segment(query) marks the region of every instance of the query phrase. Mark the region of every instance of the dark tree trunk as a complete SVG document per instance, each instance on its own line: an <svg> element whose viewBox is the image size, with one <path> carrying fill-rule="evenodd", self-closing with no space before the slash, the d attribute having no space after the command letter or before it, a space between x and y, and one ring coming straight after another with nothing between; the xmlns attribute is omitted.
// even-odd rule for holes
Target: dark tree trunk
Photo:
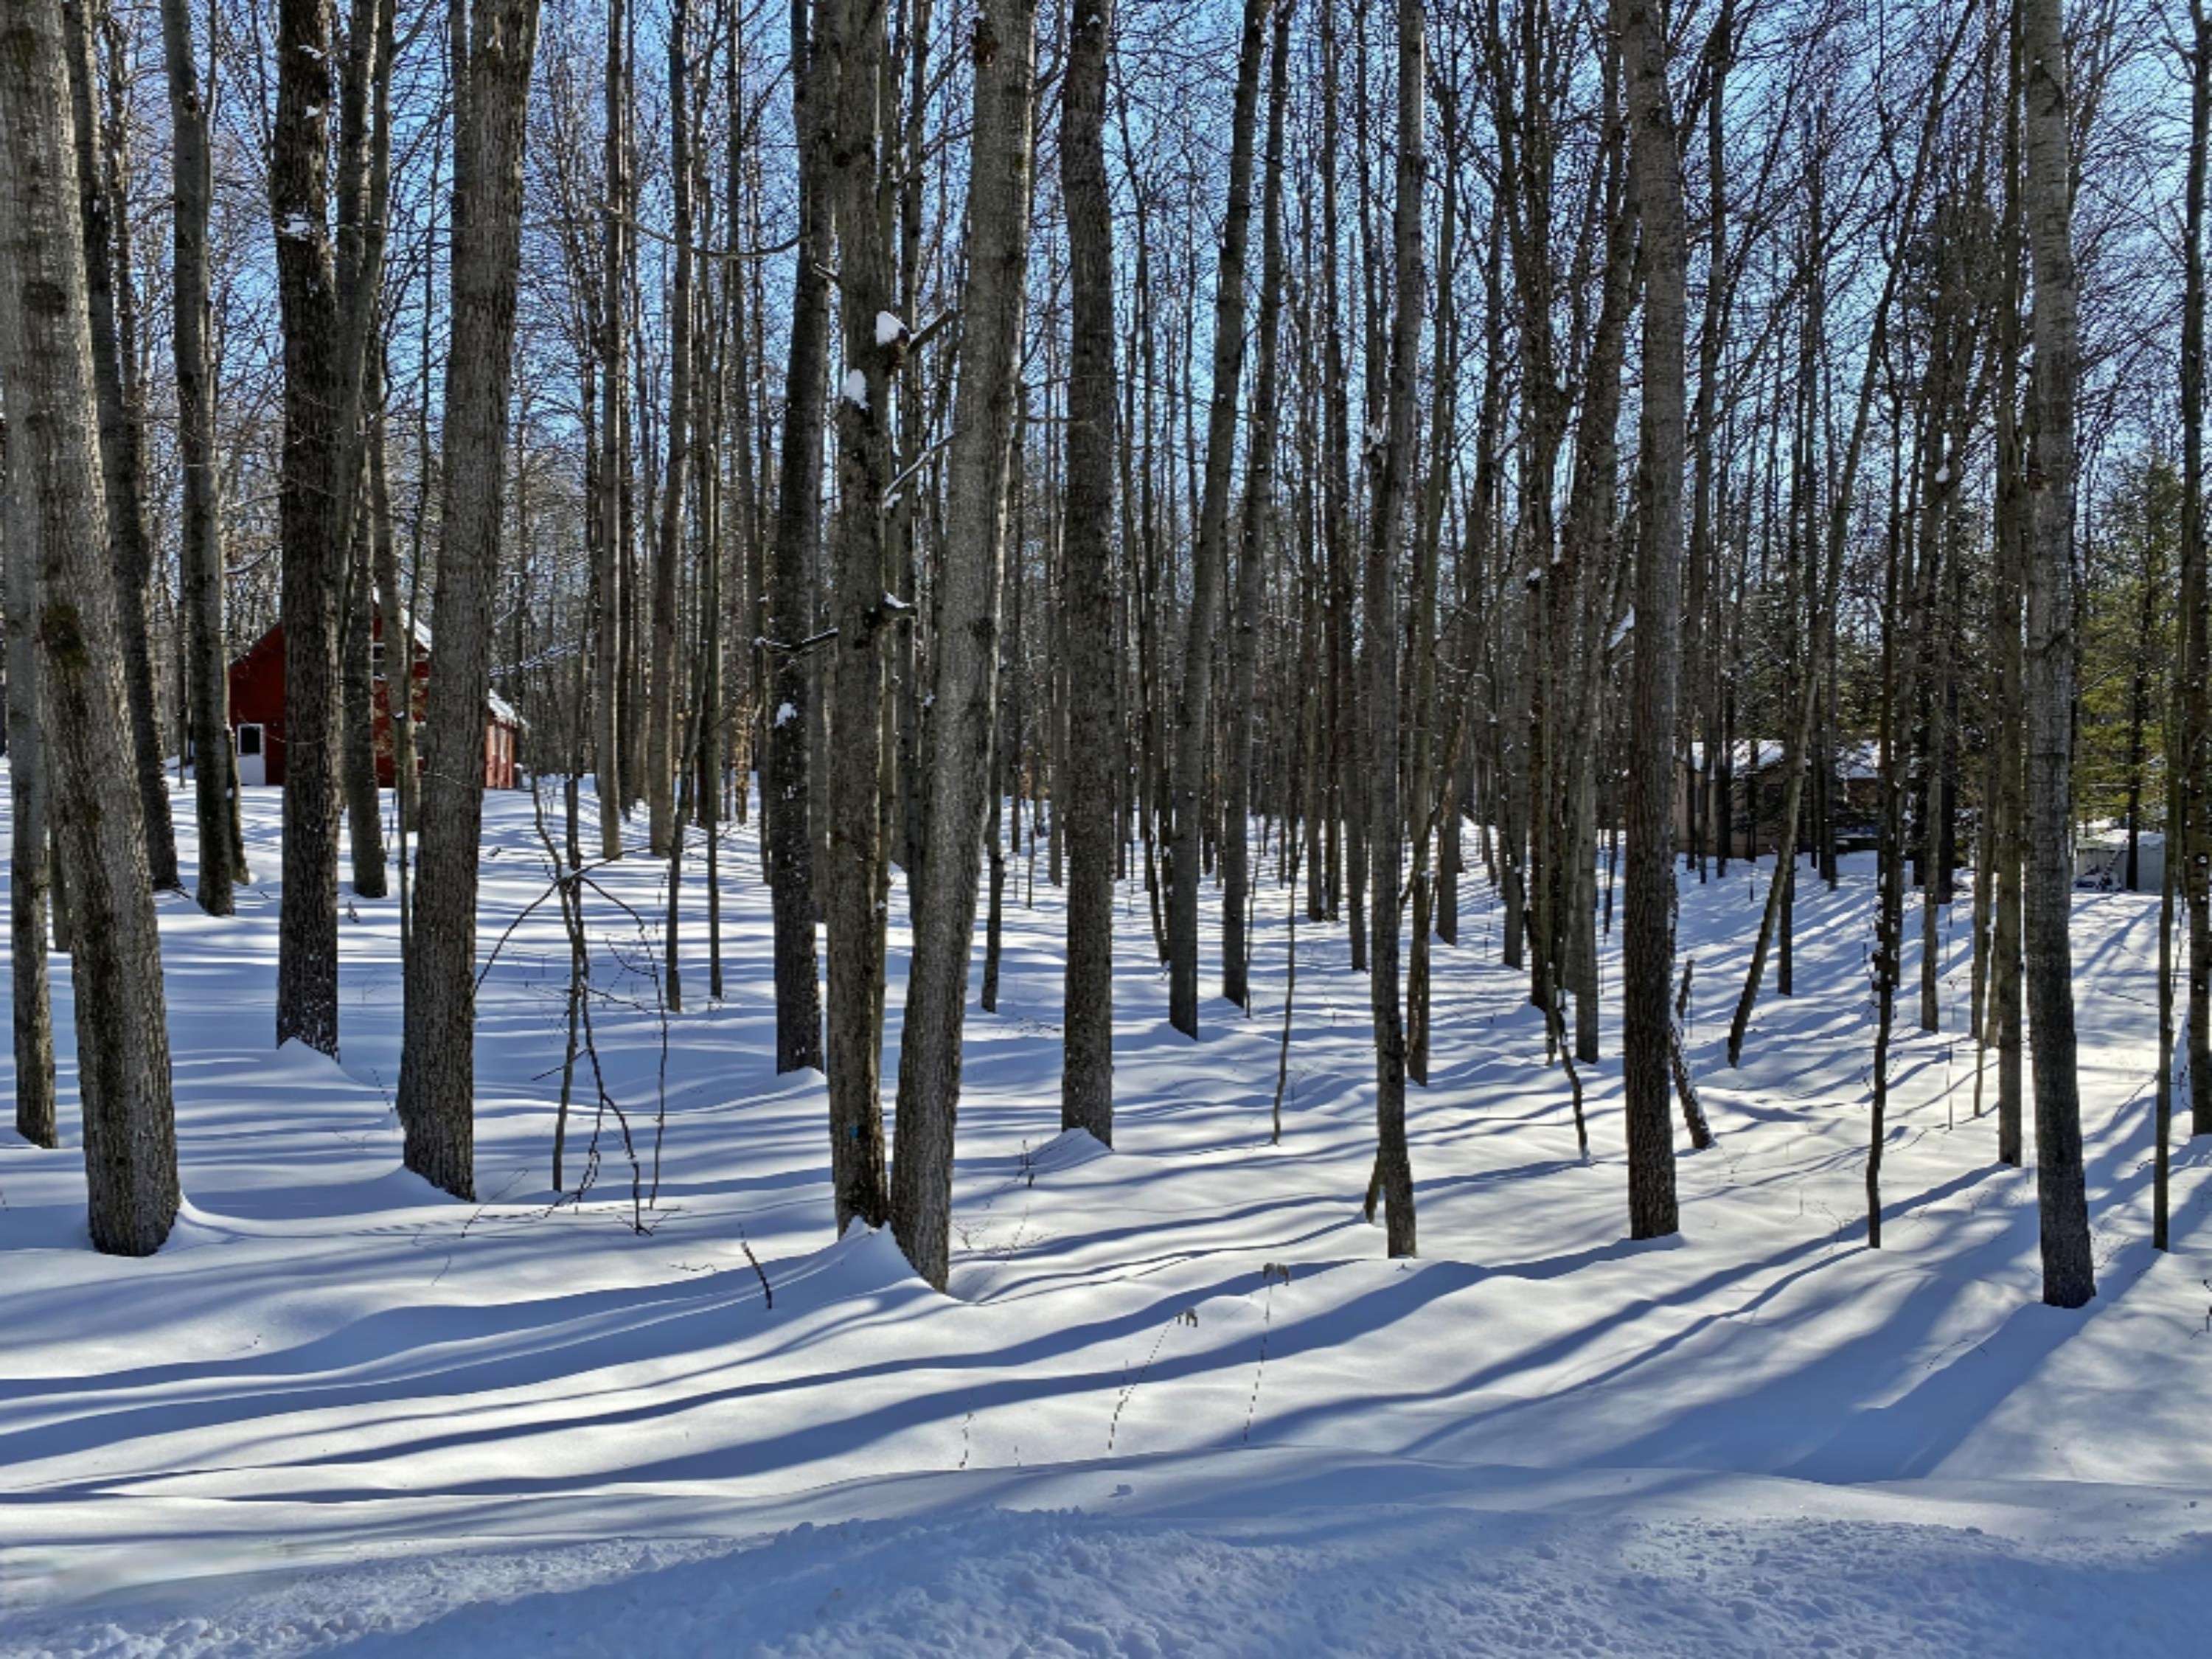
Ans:
<svg viewBox="0 0 2212 1659"><path fill-rule="evenodd" d="M1645 270L1642 408L1638 477L1636 613L1632 683L1632 745L1627 787L1627 871L1623 974L1623 1056L1632 1236L1644 1239L1678 1231L1668 1059L1674 897L1671 826L1682 542L1686 277L1680 161L1668 82L1667 44L1654 0L1612 0L1626 70L1632 161Z"/></svg>
<svg viewBox="0 0 2212 1659"><path fill-rule="evenodd" d="M768 730L761 782L773 907L778 1072L821 1067L823 1057L812 877L810 742L811 674L800 646L812 631L811 574L818 555L830 320L828 271L834 252L834 218L829 173L835 67L820 37L836 0L816 0L825 21L809 34L806 0L793 0L795 124L799 133L799 233L774 546L767 597L769 670Z"/></svg>
<svg viewBox="0 0 2212 1659"><path fill-rule="evenodd" d="M1121 752L1113 690L1118 672L1111 624L1115 604L1113 541L1116 398L1112 221L1103 137L1114 0L1072 0L1060 136L1061 189L1068 210L1072 324L1066 434L1064 548L1071 710L1070 761L1066 781L1068 872L1061 1123L1112 1146L1113 922L1115 788Z"/></svg>

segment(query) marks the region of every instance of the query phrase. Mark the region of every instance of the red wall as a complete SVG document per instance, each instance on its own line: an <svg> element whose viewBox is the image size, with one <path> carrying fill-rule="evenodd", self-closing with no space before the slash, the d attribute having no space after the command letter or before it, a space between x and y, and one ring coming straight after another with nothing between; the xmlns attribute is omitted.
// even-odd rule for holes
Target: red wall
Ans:
<svg viewBox="0 0 2212 1659"><path fill-rule="evenodd" d="M284 707L285 652L282 625L269 629L228 671L230 717L234 737L237 726L258 722L263 726L267 783L281 785L285 778ZM487 715L485 740L485 787L503 789L515 787L517 733L513 724ZM394 784L388 677L380 672L374 683L376 763L380 787L389 787ZM412 714L420 722L425 711L428 672L428 653L411 639ZM372 613L372 639L384 636L380 614Z"/></svg>

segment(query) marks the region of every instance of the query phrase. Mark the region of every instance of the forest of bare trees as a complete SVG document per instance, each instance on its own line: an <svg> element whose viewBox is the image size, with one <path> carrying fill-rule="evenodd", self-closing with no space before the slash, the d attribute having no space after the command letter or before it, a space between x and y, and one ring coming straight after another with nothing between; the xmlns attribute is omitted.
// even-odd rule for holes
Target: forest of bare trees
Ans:
<svg viewBox="0 0 2212 1659"><path fill-rule="evenodd" d="M1307 931L1345 934L1374 1033L1375 1159L1365 1203L1394 1257L1417 1250L1410 1121L1453 1058L1431 1039L1438 954L1486 949L1518 972L1580 1114L1588 1067L1620 1067L1632 1237L1677 1231L1676 1156L1711 1139L1679 1030L1695 966L1674 936L1680 887L1766 872L1747 976L1698 988L1729 1010L1730 1065L1758 1049L1759 1008L1792 994L1798 896L1868 854L1866 1239L1881 1243L1884 1127L1899 1022L1958 1036L1989 1163L2035 1162L2045 1300L2074 1308L2094 1295L2069 930L2087 839L2120 837L2119 884L2162 887L2156 1044L2157 1239L2166 1245L2168 1146L2212 1132L2212 694L2205 520L2205 222L2212 131L2212 16L2124 0L1613 0L1605 7L1514 0L7 0L0 67L0 316L16 1129L57 1143L50 952L70 961L93 1243L129 1255L158 1249L179 1204L155 896L183 890L216 917L255 878L282 878L282 936L267 1038L342 1054L338 919L353 896L398 898L406 1032L396 1103L410 1170L471 1199L483 708L511 705L568 907L607 861L665 866L657 979L672 1023L724 996L726 848L756 842L772 899L777 1068L825 1073L835 1226L888 1224L918 1273L946 1285L965 1023L995 1006L1003 918L1043 885L1066 891L1061 1122L1113 1145L1115 950L1159 963L1187 1039L1295 994L1255 967L1260 894L1290 892ZM246 868L226 665L281 623L284 670L282 871ZM1938 933L1971 936L1971 996L1941 991ZM429 689L376 708L421 638ZM703 937L678 926L685 883L710 895ZM893 924L912 933L903 981L885 969Z"/></svg>

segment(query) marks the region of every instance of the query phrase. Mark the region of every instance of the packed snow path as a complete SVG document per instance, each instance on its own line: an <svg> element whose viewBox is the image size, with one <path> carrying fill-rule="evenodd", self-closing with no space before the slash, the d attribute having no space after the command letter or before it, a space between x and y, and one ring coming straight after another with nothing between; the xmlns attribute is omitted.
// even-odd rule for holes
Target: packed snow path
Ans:
<svg viewBox="0 0 2212 1659"><path fill-rule="evenodd" d="M1681 940L1699 987L1688 1046L1720 1145L1682 1159L1683 1235L1626 1243L1613 951L1606 958L1606 1061L1586 1070L1594 1160L1577 1159L1567 1096L1476 881L1456 949L1437 949L1433 1081L1410 1098L1423 1256L1392 1264L1358 1211L1372 1151L1372 1046L1340 927L1304 926L1282 1144L1268 1144L1285 964L1284 891L1262 885L1253 1019L1210 1000L1197 1045L1170 1032L1140 890L1125 891L1116 985L1116 1149L1057 1133L1061 908L1039 861L1012 869L1000 1011L969 1016L951 1297L927 1291L884 1237L830 1237L821 1079L774 1075L767 908L750 827L725 841L726 1000L708 1004L699 859L686 867L685 1014L659 1018L652 975L666 867L641 855L600 872L592 907L599 1055L642 1172L607 1114L586 1200L557 1203L550 1182L568 947L549 903L507 939L480 994L477 1204L448 1201L398 1169L396 905L343 898L342 1063L271 1048L277 893L264 882L225 921L162 899L186 1214L154 1260L101 1259L86 1243L66 961L55 963L66 1149L39 1153L0 1130L0 1650L301 1652L366 1639L427 1651L2200 1651L2211 1621L2212 1142L2177 1147L2174 1256L2147 1249L2156 897L2080 896L2076 989L2100 1297L2084 1314L2039 1305L2033 1174L1996 1165L1994 1120L1975 1117L1964 909L1948 930L1943 1034L1900 1033L1882 1252L1863 1247L1871 871L1799 886L1796 998L1765 1000L1739 1071L1722 1048L1768 868L1682 887ZM488 798L483 932L487 951L547 884L528 795ZM250 792L254 873L277 872L276 792ZM893 1079L907 935L894 893L886 1079ZM580 1084L568 1142L572 1179L592 1158L594 1092Z"/></svg>

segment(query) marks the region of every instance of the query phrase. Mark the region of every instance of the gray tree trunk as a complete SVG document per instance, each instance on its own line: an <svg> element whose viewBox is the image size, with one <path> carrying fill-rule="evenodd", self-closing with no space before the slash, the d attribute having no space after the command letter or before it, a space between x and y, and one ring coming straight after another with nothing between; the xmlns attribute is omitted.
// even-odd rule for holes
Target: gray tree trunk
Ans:
<svg viewBox="0 0 2212 1659"><path fill-rule="evenodd" d="M405 966L405 1018L398 1100L407 1167L456 1197L473 1196L473 1058L476 920L492 605L498 575L519 259L526 113L538 18L537 0L478 0L469 19L467 87L457 127L453 204L452 342L445 392L441 549L434 599L422 842L411 946Z"/></svg>
<svg viewBox="0 0 2212 1659"><path fill-rule="evenodd" d="M72 968L91 1239L98 1250L148 1255L167 1238L179 1200L160 945L125 706L100 460L62 11L57 0L26 0L8 16L8 50L0 53L0 370L14 432L8 458L9 496L21 501L9 520L35 538L39 687L50 745L52 807L76 928Z"/></svg>
<svg viewBox="0 0 2212 1659"><path fill-rule="evenodd" d="M891 1194L891 1225L909 1261L927 1281L942 1290L948 1277L950 1211L965 997L976 906L979 853L991 781L998 673L1000 566L1006 538L1010 441L1020 392L1020 353L1030 211L1036 22L1035 0L982 0L975 35L976 86L969 185L969 248L961 305L963 337L948 464L945 551L939 582L930 769L900 1071Z"/></svg>
<svg viewBox="0 0 2212 1659"><path fill-rule="evenodd" d="M129 382L135 360L135 309L127 266L128 218L119 212L123 186L122 122L104 120L94 32L82 0L66 0L63 9L68 52L95 390L99 412L101 469L136 777L146 831L149 878L158 888L180 886L158 725L146 606L152 556L145 517L142 410L133 407Z"/></svg>
<svg viewBox="0 0 2212 1659"><path fill-rule="evenodd" d="M1263 179L1263 246L1259 322L1259 358L1249 442L1237 596L1229 646L1221 866L1223 877L1223 996L1238 1007L1249 1010L1248 927L1253 888L1249 838L1254 769L1255 694L1262 592L1274 530L1279 344L1285 266L1283 211L1285 127L1288 94L1289 0L1277 9Z"/></svg>
<svg viewBox="0 0 2212 1659"><path fill-rule="evenodd" d="M2085 1193L2070 957L2072 723L2075 684L2071 540L2075 488L2075 407L2078 362L2075 270L2071 242L2070 106L2060 0L2022 0L2020 15L2025 91L2026 182L2024 202L2033 277L2035 459L2029 475L2032 510L2027 589L2027 696L2028 769L2027 856L2024 903L2027 991L2031 1029L2045 1301L2057 1307L2080 1307L2094 1295L2094 1280Z"/></svg>
<svg viewBox="0 0 2212 1659"><path fill-rule="evenodd" d="M1245 276L1260 75L1270 0L1245 0L1236 86L1227 204L1216 292L1212 361L1203 492L1195 544L1191 555L1192 582L1173 756L1173 849L1170 915L1170 1024L1194 1039L1199 1031L1198 905L1201 835L1200 810L1210 721L1215 624L1226 553L1230 487L1236 447L1239 388L1245 350Z"/></svg>
<svg viewBox="0 0 2212 1659"><path fill-rule="evenodd" d="M1400 0L1398 10L1398 147L1395 212L1395 280L1383 441L1374 453L1374 513L1366 558L1364 609L1369 750L1365 778L1370 885L1370 990L1377 1066L1378 1156L1376 1173L1385 1207L1388 1252L1393 1258L1416 1255L1415 1200L1406 1126L1406 1042L1399 967L1403 819L1399 781L1400 735L1398 580L1414 462L1419 341L1426 289L1420 195L1424 162L1426 51L1421 0Z"/></svg>
<svg viewBox="0 0 2212 1659"><path fill-rule="evenodd" d="M11 801L10 893L11 969L16 1132L33 1145L52 1148L58 1144L48 956L49 805L36 635L39 528L33 492L8 473L4 426L0 426L0 554L5 567L7 750Z"/></svg>
<svg viewBox="0 0 2212 1659"><path fill-rule="evenodd" d="M210 289L209 232L213 186L210 117L195 59L190 0L162 0L162 29L172 128L173 352L179 403L178 446L181 483L180 575L186 691L193 758L198 855L196 900L209 915L231 915L234 886L248 874L233 857L237 807L235 761L229 734L220 471L216 450L216 384L210 337Z"/></svg>

